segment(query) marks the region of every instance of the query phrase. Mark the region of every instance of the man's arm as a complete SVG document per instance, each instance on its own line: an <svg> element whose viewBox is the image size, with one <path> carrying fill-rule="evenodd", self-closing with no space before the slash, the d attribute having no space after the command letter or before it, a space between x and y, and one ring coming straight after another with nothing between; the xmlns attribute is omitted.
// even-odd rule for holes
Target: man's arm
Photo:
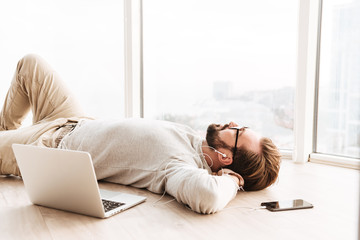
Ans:
<svg viewBox="0 0 360 240"><path fill-rule="evenodd" d="M204 169L200 169L180 161L176 161L168 165L166 172L166 191L177 199L177 201L186 204L194 211L206 214L214 213L224 208L236 195L238 188L237 180L235 180L234 176L229 175L217 176L211 175Z"/></svg>
<svg viewBox="0 0 360 240"><path fill-rule="evenodd" d="M244 181L243 177L239 174L229 169L223 168L225 169L220 169L217 173L213 172L213 175L221 176L224 175L228 175L232 177L233 179L237 184L239 188L244 186Z"/></svg>

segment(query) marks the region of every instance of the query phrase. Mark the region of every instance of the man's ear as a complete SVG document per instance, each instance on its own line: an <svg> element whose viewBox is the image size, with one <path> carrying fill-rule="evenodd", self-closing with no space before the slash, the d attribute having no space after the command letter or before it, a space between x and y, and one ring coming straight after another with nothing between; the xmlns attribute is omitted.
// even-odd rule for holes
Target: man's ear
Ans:
<svg viewBox="0 0 360 240"><path fill-rule="evenodd" d="M231 155L230 152L229 152L224 149L219 149L221 150L217 152L217 154L219 162L226 166L232 164L233 160ZM221 151L222 150L224 151Z"/></svg>
<svg viewBox="0 0 360 240"><path fill-rule="evenodd" d="M222 159L220 160L223 164L227 166L232 164L233 160L232 157L222 157Z"/></svg>

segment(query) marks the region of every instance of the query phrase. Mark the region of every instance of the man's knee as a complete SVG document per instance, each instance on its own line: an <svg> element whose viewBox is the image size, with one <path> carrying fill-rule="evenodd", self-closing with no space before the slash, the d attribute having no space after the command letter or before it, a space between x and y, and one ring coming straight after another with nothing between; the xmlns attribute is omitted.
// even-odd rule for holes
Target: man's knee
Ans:
<svg viewBox="0 0 360 240"><path fill-rule="evenodd" d="M42 59L39 55L31 53L32 54L28 54L24 56L23 57L21 60L28 61L35 61L35 62L39 60L40 59Z"/></svg>
<svg viewBox="0 0 360 240"><path fill-rule="evenodd" d="M35 54L28 54L26 55L19 60L18 65L18 70L22 70L20 69L24 67L24 65L34 65L32 66L36 65L37 62L41 61L41 57L39 55Z"/></svg>

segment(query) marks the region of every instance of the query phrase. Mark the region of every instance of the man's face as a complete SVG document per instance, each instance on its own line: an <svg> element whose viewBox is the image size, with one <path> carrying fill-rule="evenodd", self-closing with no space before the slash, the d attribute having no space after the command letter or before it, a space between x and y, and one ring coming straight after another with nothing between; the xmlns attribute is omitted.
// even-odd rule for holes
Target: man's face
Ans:
<svg viewBox="0 0 360 240"><path fill-rule="evenodd" d="M223 148L231 150L235 147L235 142L237 130L231 129L231 127L238 127L239 125L233 122L229 122L231 123L223 125L217 124L211 124L208 126L206 138L208 145L216 149ZM238 133L240 134L238 136L237 148L244 148L249 150L253 152L260 152L260 139L261 139L260 135L250 129L246 129Z"/></svg>

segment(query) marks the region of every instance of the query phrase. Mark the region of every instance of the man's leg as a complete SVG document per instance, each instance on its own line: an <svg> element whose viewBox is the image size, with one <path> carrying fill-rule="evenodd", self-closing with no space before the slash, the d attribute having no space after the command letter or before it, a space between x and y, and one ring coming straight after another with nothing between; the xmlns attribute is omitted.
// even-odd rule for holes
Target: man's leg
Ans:
<svg viewBox="0 0 360 240"><path fill-rule="evenodd" d="M66 123L66 119L62 119L62 122L57 121L51 122L44 122L30 126L14 130L0 131L0 175L6 175L10 174L19 175L20 173L14 154L12 148L12 144L16 143L19 144L27 144L52 147L46 144L51 140L53 135L56 134L56 128Z"/></svg>
<svg viewBox="0 0 360 240"><path fill-rule="evenodd" d="M12 174L19 175L20 173L11 147L13 143L30 144L52 147L51 143L59 127L65 124L69 118L78 119L85 116L79 107L75 99L66 88L57 73L41 58L35 55L27 55L18 62L17 68L0 114L0 174ZM33 115L33 121L34 125L28 127L17 129L31 108Z"/></svg>
<svg viewBox="0 0 360 240"><path fill-rule="evenodd" d="M83 117L84 115L75 98L65 86L57 73L40 57L36 55L27 55L18 62L17 68L0 114L0 130L10 130L19 128L23 120L31 109L33 113L33 124L43 121L51 121L58 118Z"/></svg>

